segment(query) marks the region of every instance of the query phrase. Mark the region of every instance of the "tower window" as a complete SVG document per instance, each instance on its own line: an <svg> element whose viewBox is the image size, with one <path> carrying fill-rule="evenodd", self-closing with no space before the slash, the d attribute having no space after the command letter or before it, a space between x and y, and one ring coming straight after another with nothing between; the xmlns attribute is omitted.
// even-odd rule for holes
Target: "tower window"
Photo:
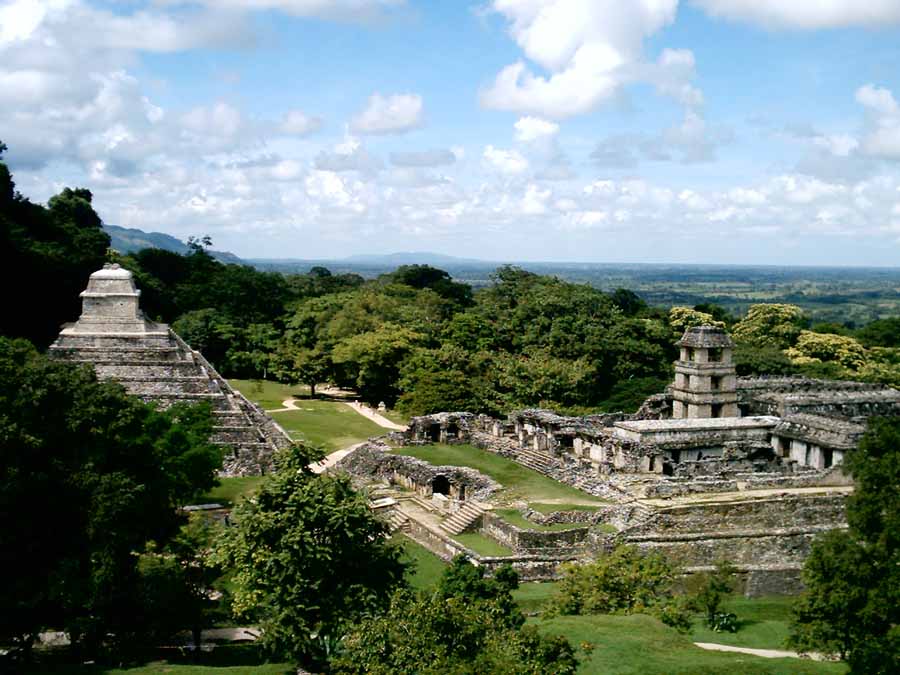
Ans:
<svg viewBox="0 0 900 675"><path fill-rule="evenodd" d="M722 360L722 348L713 348L708 351L709 356L708 357L710 362L718 362Z"/></svg>

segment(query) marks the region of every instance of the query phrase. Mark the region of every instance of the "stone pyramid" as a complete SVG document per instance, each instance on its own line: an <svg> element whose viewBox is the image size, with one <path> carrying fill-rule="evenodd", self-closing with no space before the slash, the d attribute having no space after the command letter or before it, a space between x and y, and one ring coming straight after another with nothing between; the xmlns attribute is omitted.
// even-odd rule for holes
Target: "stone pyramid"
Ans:
<svg viewBox="0 0 900 675"><path fill-rule="evenodd" d="M228 447L223 465L222 475L255 475L271 470L273 452L292 444L289 435L262 410L229 385L198 351L192 349L168 325L147 321L139 307L140 291L136 288L132 273L116 264L108 264L92 275L82 296L82 314L76 322L65 325L48 352L52 357L71 362L92 364L99 379L116 381L124 386L127 392L163 409L180 402L192 403L205 401L211 404L214 417L213 442Z"/></svg>

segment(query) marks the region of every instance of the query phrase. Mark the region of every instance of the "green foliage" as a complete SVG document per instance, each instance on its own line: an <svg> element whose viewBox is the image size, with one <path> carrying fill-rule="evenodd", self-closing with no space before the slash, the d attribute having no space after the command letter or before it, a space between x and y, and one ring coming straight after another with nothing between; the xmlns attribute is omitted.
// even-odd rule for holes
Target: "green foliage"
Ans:
<svg viewBox="0 0 900 675"><path fill-rule="evenodd" d="M100 220L92 206L92 194L89 190L67 188L49 200L47 208L33 203L14 190L14 183L6 165L0 161L0 282L7 291L0 320L0 334L12 337L24 337L43 347L55 338L62 323L76 319L80 309L79 293L85 288L89 275L101 267L105 260L110 239L102 230Z"/></svg>
<svg viewBox="0 0 900 675"><path fill-rule="evenodd" d="M857 332L857 338L867 347L891 347L896 348L900 347L900 317L889 318L873 321L865 326Z"/></svg>
<svg viewBox="0 0 900 675"><path fill-rule="evenodd" d="M279 454L277 471L266 479L252 499L242 501L232 513L233 526L227 530L213 557L224 567L234 569L233 610L242 619L259 621L263 631L261 640L270 653L288 656L304 663L323 659L349 624L385 606L392 591L403 581L404 569L400 548L386 540L387 526L372 514L363 496L355 492L346 476L314 475L306 467L315 458L310 450L298 445Z"/></svg>
<svg viewBox="0 0 900 675"><path fill-rule="evenodd" d="M403 265L392 273L382 278L418 289L429 288L443 298L460 307L470 306L472 302L472 289L469 285L452 281L450 275L445 271L426 265Z"/></svg>
<svg viewBox="0 0 900 675"><path fill-rule="evenodd" d="M610 553L588 564L568 563L562 566L563 577L558 586L559 592L548 606L549 612L567 615L596 614L623 614L646 613L654 614L665 623L685 632L690 628L689 603L675 597L673 585L679 571L660 553L643 554L635 547L621 544Z"/></svg>
<svg viewBox="0 0 900 675"><path fill-rule="evenodd" d="M736 371L739 376L772 375L789 375L797 373L800 369L781 349L773 346L757 346L746 343L737 343L734 348L733 357Z"/></svg>
<svg viewBox="0 0 900 675"><path fill-rule="evenodd" d="M483 568L472 565L464 558L456 558L449 567L433 593L414 594L404 589L395 595L386 614L365 620L348 635L337 658L332 663L333 673L384 675L399 673L443 674L448 673L490 673L500 675L536 675L546 673L572 674L578 666L571 645L562 637L543 637L533 628L522 628L525 619L514 603L511 592L517 585L517 578L510 568L500 568L493 579L485 579Z"/></svg>
<svg viewBox="0 0 900 675"><path fill-rule="evenodd" d="M856 450L846 454L844 466L853 476L856 487L847 504L848 531L831 531L816 540L803 572L806 591L796 606L791 641L795 647L846 656L852 673L894 673L900 670L900 511L900 419L872 419L869 429Z"/></svg>
<svg viewBox="0 0 900 675"><path fill-rule="evenodd" d="M736 324L733 330L733 337L736 342L758 347L766 347L780 349L786 349L794 345L802 329L806 323L806 319L801 308L795 305L783 304L757 304L751 306L746 316Z"/></svg>
<svg viewBox="0 0 900 675"><path fill-rule="evenodd" d="M677 306L670 309L668 319L672 334L680 338L686 329L705 325L712 326L725 327L725 323L714 318L712 314L687 307L681 307Z"/></svg>
<svg viewBox="0 0 900 675"><path fill-rule="evenodd" d="M730 562L724 560L717 562L716 569L712 572L703 572L698 575L699 587L695 596L696 602L705 614L707 627L717 632L724 630L735 633L736 627L736 617L732 620L733 614L720 612L720 607L724 598L734 590L734 578L737 570Z"/></svg>
<svg viewBox="0 0 900 675"><path fill-rule="evenodd" d="M833 362L845 368L855 370L861 367L867 361L865 348L854 338L841 335L821 333L803 330L799 335L794 346L784 353L796 364L802 365L814 362L828 363Z"/></svg>
<svg viewBox="0 0 900 675"><path fill-rule="evenodd" d="M26 342L0 338L0 565L15 583L3 584L0 595L0 638L27 651L37 631L49 626L66 629L85 653L96 653L110 638L120 644L148 629L142 607L136 555L151 541L164 546L177 531L181 520L175 509L212 487L221 461L220 450L208 442L211 426L209 407L176 406L162 413L125 394L118 384L98 383L91 368L54 362L39 354Z"/></svg>

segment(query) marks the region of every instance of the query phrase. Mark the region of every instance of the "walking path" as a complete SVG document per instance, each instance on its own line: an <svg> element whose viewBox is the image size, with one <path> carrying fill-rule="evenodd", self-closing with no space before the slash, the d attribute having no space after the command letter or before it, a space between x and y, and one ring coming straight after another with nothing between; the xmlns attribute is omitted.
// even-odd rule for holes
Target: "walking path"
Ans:
<svg viewBox="0 0 900 675"><path fill-rule="evenodd" d="M822 661L827 660L823 655L815 653L809 653L801 654L793 651L749 648L713 643L695 642L694 645L706 650L741 653L766 658L805 658Z"/></svg>
<svg viewBox="0 0 900 675"><path fill-rule="evenodd" d="M365 443L365 441L336 451L329 454L321 461L308 465L312 472L317 474L322 473L333 466L346 456Z"/></svg>
<svg viewBox="0 0 900 675"><path fill-rule="evenodd" d="M340 402L348 406L356 412L361 415L380 426L387 429L398 431L404 431L408 428L404 425L397 424L366 405L358 402L346 402ZM297 399L291 398L283 400L281 408L265 410L266 413L274 413L295 410L304 410L297 405Z"/></svg>
<svg viewBox="0 0 900 675"><path fill-rule="evenodd" d="M380 426L391 430L402 431L406 430L407 426L395 423L377 412L368 406L355 402L346 402L345 405L349 406L358 413L374 422Z"/></svg>

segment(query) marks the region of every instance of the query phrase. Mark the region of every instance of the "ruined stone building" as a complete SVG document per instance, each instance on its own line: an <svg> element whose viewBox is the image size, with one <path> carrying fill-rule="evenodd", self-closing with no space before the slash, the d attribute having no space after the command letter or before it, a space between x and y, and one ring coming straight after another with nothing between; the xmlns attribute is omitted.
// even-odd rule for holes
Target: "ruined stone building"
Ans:
<svg viewBox="0 0 900 675"><path fill-rule="evenodd" d="M722 328L704 326L688 329L680 341L674 381L667 391L649 398L635 414L614 413L571 417L540 409L516 410L505 421L458 412L412 419L408 442L466 442L503 455L555 479L609 500L612 505L604 517L620 531L612 539L635 544L644 549L665 551L690 570L706 569L723 557L737 564L747 575L749 592L770 592L795 588L813 537L823 531L846 526L843 504L853 485L840 469L845 453L856 447L870 416L900 415L900 391L878 384L791 377L737 377L732 360L732 340ZM595 548L612 545L608 538L593 537Z"/></svg>
<svg viewBox="0 0 900 675"><path fill-rule="evenodd" d="M123 385L127 392L161 408L166 408L176 403L206 402L212 406L214 421L213 441L227 448L222 473L229 475L259 474L270 469L273 452L292 443L287 433L259 408L230 386L198 351L192 349L167 325L146 320L140 308L140 291L136 288L132 273L116 265L108 264L92 275L82 296L82 314L76 322L65 325L48 353L59 360L93 365L99 379L114 380Z"/></svg>

